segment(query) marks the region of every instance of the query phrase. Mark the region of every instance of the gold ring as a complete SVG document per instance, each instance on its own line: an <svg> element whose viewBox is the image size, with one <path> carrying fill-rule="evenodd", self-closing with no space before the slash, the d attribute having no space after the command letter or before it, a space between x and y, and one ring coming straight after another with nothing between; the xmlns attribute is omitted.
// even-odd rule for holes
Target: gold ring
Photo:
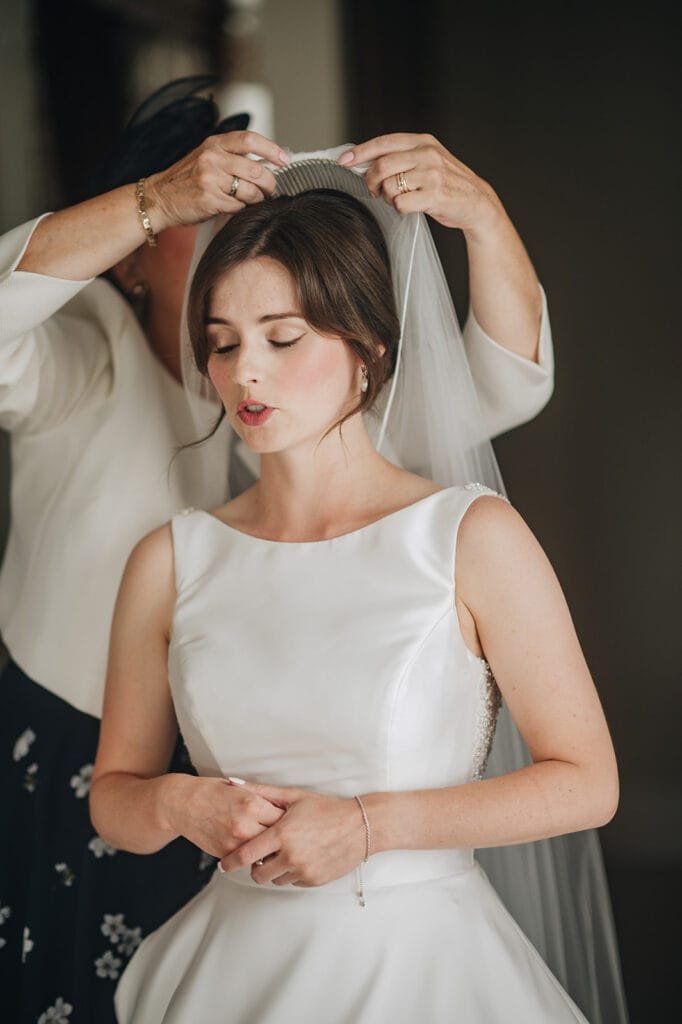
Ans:
<svg viewBox="0 0 682 1024"><path fill-rule="evenodd" d="M407 184L404 173L401 170L396 176L396 181L399 192L403 194L409 192L410 190Z"/></svg>
<svg viewBox="0 0 682 1024"><path fill-rule="evenodd" d="M229 193L230 197L236 197L237 191L240 184L240 180L237 176L233 176L233 181Z"/></svg>

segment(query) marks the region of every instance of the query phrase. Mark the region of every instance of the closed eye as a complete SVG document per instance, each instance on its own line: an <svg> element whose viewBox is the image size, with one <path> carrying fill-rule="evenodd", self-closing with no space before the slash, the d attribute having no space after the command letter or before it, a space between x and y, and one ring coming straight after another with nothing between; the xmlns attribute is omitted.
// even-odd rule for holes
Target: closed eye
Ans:
<svg viewBox="0 0 682 1024"><path fill-rule="evenodd" d="M270 342L270 344L277 348L287 348L292 346L296 344L303 336L303 334L289 341L284 342L280 341L276 341L272 339L268 339Z"/></svg>

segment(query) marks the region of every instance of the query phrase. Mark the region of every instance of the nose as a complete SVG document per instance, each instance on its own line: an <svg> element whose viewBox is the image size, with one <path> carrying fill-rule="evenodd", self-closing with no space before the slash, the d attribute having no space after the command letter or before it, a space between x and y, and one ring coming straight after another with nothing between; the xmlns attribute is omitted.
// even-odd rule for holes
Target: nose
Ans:
<svg viewBox="0 0 682 1024"><path fill-rule="evenodd" d="M241 345L238 351L237 359L233 362L233 376L234 382L242 386L258 383L261 379L262 375L256 363L253 350L249 347L245 345Z"/></svg>

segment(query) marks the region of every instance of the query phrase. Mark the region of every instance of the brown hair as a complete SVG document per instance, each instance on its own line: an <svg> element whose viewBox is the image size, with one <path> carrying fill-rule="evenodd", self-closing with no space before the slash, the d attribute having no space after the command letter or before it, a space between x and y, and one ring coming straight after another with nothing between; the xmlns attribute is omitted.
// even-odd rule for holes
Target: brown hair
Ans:
<svg viewBox="0 0 682 1024"><path fill-rule="evenodd" d="M205 251L192 281L188 306L189 332L197 369L205 376L212 347L205 330L212 288L223 274L246 260L267 256L278 261L292 275L303 317L319 333L340 336L359 357L367 368L368 386L355 407L337 425L359 411L370 408L395 367L400 327L394 299L387 246L377 221L360 201L341 191L322 189L264 200L239 212L220 230Z"/></svg>

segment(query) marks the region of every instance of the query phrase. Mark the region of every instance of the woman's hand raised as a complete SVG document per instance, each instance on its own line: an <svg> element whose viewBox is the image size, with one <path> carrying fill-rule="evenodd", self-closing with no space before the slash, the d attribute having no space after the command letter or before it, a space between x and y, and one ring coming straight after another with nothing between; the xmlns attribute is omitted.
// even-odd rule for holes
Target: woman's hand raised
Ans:
<svg viewBox="0 0 682 1024"><path fill-rule="evenodd" d="M356 800L320 794L291 787L277 787L247 783L239 788L244 792L281 805L287 809L279 821L254 839L241 845L221 861L221 868L228 873L252 864L251 877L260 884L271 882L277 885L291 884L302 887L318 886L349 873L364 859L366 851L366 835L361 811Z"/></svg>
<svg viewBox="0 0 682 1024"><path fill-rule="evenodd" d="M424 212L445 226L467 230L480 227L483 222L499 214L501 205L492 187L446 149L436 138L428 134L394 133L374 138L343 153L337 161L342 165L352 167L366 163L370 164L365 176L366 185L375 197L382 196L401 213Z"/></svg>
<svg viewBox="0 0 682 1024"><path fill-rule="evenodd" d="M166 776L168 786L165 796L165 818L173 832L184 837L202 850L216 857L223 857L259 835L282 818L284 809L244 786L234 785L227 779L176 775Z"/></svg>
<svg viewBox="0 0 682 1024"><path fill-rule="evenodd" d="M194 224L204 221L217 214L231 214L274 194L276 185L273 173L261 162L246 155L251 154L278 166L285 166L288 161L286 154L273 142L256 132L246 130L209 136L202 144L167 169L148 177L145 188L148 213L155 233L169 227Z"/></svg>

